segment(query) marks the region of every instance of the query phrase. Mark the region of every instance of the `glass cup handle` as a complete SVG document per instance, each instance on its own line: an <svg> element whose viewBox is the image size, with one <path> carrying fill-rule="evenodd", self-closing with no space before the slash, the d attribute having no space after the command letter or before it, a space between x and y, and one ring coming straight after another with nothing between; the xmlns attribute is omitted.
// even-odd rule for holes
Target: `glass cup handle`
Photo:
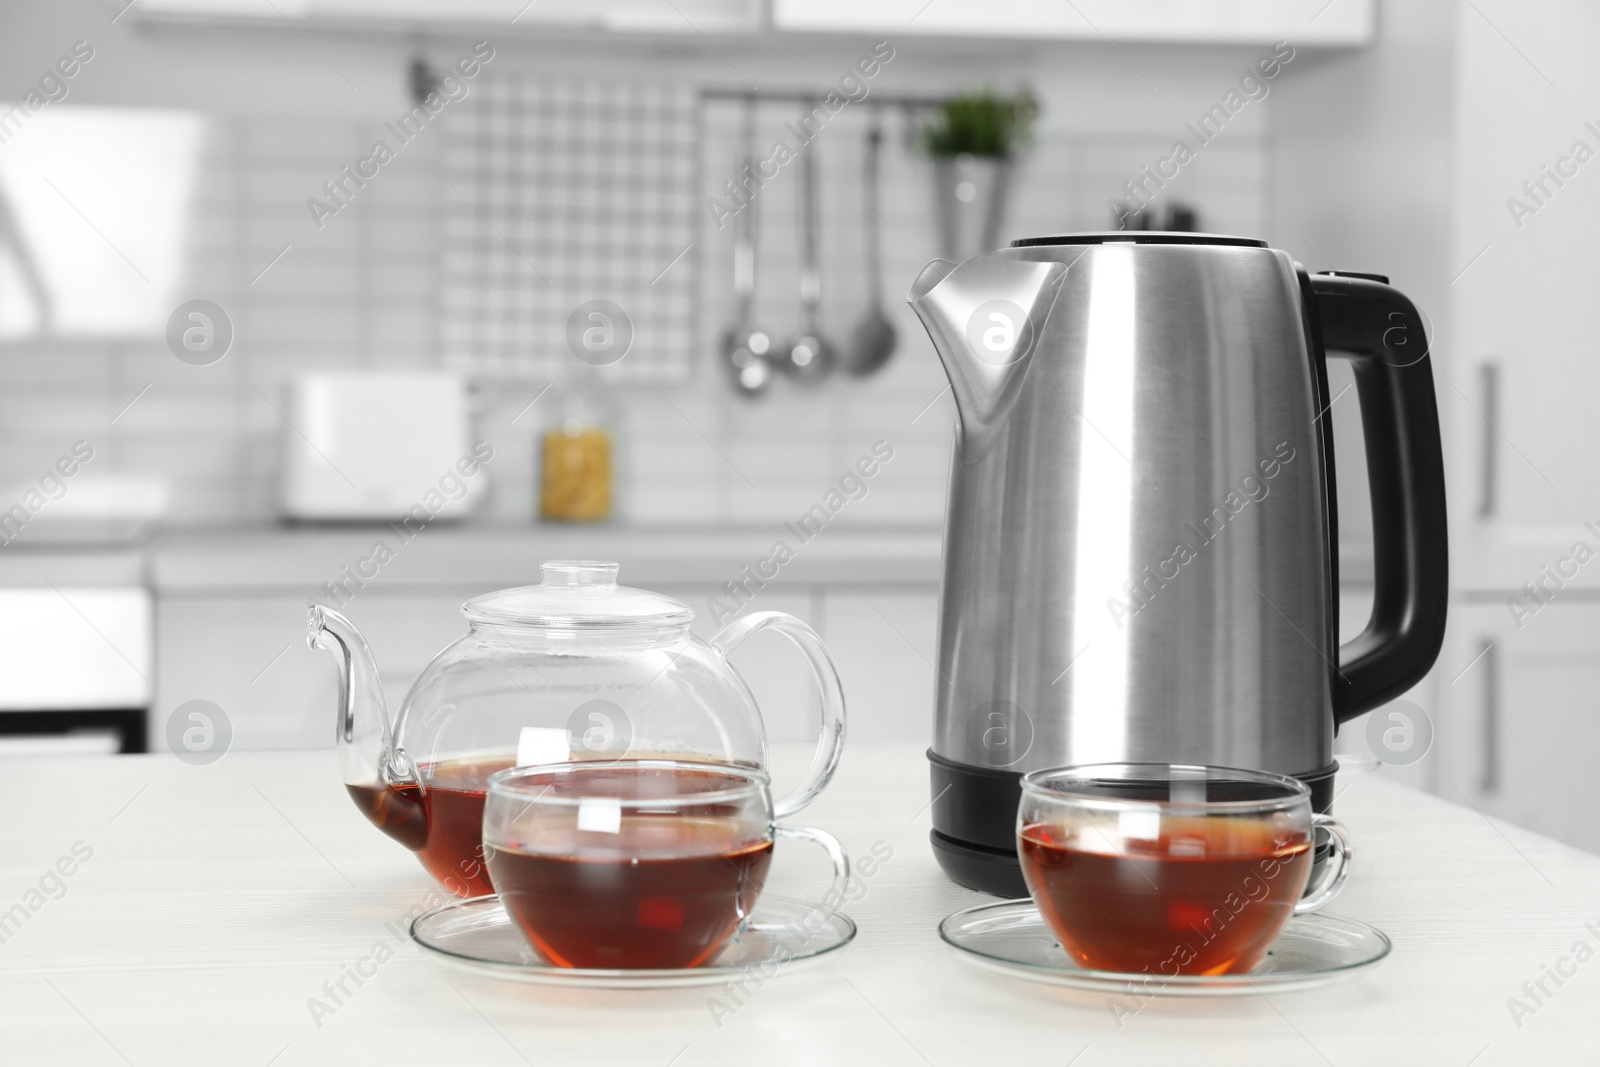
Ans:
<svg viewBox="0 0 1600 1067"><path fill-rule="evenodd" d="M1292 915L1299 916L1318 911L1339 895L1348 879L1353 852L1350 834L1343 824L1332 817L1324 814L1313 814L1313 826L1328 830L1331 848L1328 862L1332 864L1332 869L1324 874L1321 885L1312 893L1296 904Z"/></svg>
<svg viewBox="0 0 1600 1067"><path fill-rule="evenodd" d="M774 803L774 817L783 818L803 810L826 786L837 769L844 747L846 722L844 696L836 668L819 635L800 619L782 612L769 611L753 613L732 621L710 640L710 645L724 658L750 636L763 630L772 629L788 638L806 658L821 697L821 731L808 782Z"/></svg>
<svg viewBox="0 0 1600 1067"><path fill-rule="evenodd" d="M809 908L804 918L783 923L769 923L749 922L746 929L758 931L773 931L806 927L820 910L826 917L836 913L843 902L850 873L849 859L839 842L832 834L816 828L773 825L773 837L812 841L827 853L833 867L833 878L829 889L819 903Z"/></svg>

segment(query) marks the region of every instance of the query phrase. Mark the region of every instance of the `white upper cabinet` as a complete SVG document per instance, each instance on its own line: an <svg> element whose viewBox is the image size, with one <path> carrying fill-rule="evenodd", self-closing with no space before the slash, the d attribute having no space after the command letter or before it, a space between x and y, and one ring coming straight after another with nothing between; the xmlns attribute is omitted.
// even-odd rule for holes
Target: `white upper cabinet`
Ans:
<svg viewBox="0 0 1600 1067"><path fill-rule="evenodd" d="M761 0L570 0L409 0L279 0L275 5L252 0L142 0L132 10L139 21L257 22L282 28L285 18L305 27L414 26L441 28L453 26L529 30L544 27L695 34L754 32L762 25Z"/></svg>
<svg viewBox="0 0 1600 1067"><path fill-rule="evenodd" d="M1594 245L1600 216L1600 119L1592 103L1600 86L1585 45L1600 32L1600 9L1591 3L1565 0L1524 24L1525 8L1507 0L1495 0L1462 17L1457 64L1457 159L1450 175L1455 197L1452 326L1443 343L1453 364L1439 382L1440 402L1456 414L1450 447L1455 509L1451 534L1458 587L1518 591L1529 581L1543 588L1540 599L1564 598L1570 586L1600 587L1600 478L1597 474L1595 399L1600 393L1600 364L1593 358L1595 294L1600 278Z"/></svg>
<svg viewBox="0 0 1600 1067"><path fill-rule="evenodd" d="M1356 46L1371 43L1375 28L1374 0L1078 0L1074 3L1046 0L773 0L772 23L779 30L799 31L1101 40L1171 43L1264 44L1285 40L1298 46Z"/></svg>
<svg viewBox="0 0 1600 1067"><path fill-rule="evenodd" d="M370 23L438 26L463 25L532 28L551 26L667 33L757 33L768 28L790 32L1010 38L1212 44L1268 44L1283 40L1298 46L1356 46L1371 43L1375 27L1375 0L1075 0L794 0L753 0L456 0L448 5L431 0L281 0L274 6L255 0L140 0L133 16L143 20L244 20L280 24L285 17L300 25Z"/></svg>
<svg viewBox="0 0 1600 1067"><path fill-rule="evenodd" d="M1549 835L1580 848L1600 851L1600 828L1593 817L1592 757L1600 732L1600 604L1571 601L1543 608L1535 618L1518 619L1501 602L1453 603L1451 629L1440 663L1441 684L1432 705L1434 728L1434 791L1449 801L1470 803L1481 811Z"/></svg>

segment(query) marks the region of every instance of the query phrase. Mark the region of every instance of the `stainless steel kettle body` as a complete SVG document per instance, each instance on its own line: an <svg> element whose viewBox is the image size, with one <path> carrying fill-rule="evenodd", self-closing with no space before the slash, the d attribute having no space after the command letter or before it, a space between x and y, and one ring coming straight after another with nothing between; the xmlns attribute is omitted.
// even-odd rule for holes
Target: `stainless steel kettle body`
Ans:
<svg viewBox="0 0 1600 1067"><path fill-rule="evenodd" d="M948 503L932 765L935 849L949 874L978 889L1023 895L1013 839L1018 777L1030 769L1079 763L1144 760L1248 767L1298 776L1310 783L1321 809L1331 800L1335 724L1396 696L1427 672L1442 641L1446 589L1445 512L1437 416L1423 329L1413 305L1376 276L1308 275L1285 253L1251 240L1188 234L1120 233L1037 239L959 265L936 263L923 272L910 295L952 379L959 416ZM1336 524L1324 348L1355 358L1374 498L1377 604L1368 631L1344 650L1337 646Z"/></svg>

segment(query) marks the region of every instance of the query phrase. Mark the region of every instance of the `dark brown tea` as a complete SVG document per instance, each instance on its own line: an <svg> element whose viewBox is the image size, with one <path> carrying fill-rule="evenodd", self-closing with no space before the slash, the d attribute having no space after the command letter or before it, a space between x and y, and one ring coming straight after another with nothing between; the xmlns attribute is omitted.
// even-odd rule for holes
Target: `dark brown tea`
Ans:
<svg viewBox="0 0 1600 1067"><path fill-rule="evenodd" d="M538 950L555 964L565 967L618 969L694 967L706 961L733 932L754 905L770 865L772 842L764 840L739 844L727 824L675 815L624 815L619 830L619 848L627 850L648 839L653 847L681 848L682 855L643 858L585 857L486 848L489 872L507 910Z"/></svg>
<svg viewBox="0 0 1600 1067"><path fill-rule="evenodd" d="M413 851L432 876L453 893L464 898L494 893L484 865L481 848L483 815L488 776L514 763L510 756L486 759L462 759L422 765L420 769L428 785L425 791L415 786L347 785L348 792L374 825Z"/></svg>
<svg viewBox="0 0 1600 1067"><path fill-rule="evenodd" d="M1167 816L1161 819L1159 839L1120 838L1088 826L1081 829L1035 824L1020 831L1021 866L1031 893L1065 950L1086 969L1148 973L1157 976L1245 973L1259 962L1299 902L1311 870L1310 838L1258 818L1215 816L1186 819Z"/></svg>
<svg viewBox="0 0 1600 1067"><path fill-rule="evenodd" d="M695 796L737 786L742 780L711 771L631 771L620 768L585 775L583 795L662 800L661 808L616 805L597 823L586 827L582 810L552 805L538 810L536 797L498 840L493 829L486 850L488 870L505 907L532 944L550 961L562 967L610 969L687 968L705 963L748 916L765 882L773 851L766 824L733 802L695 802Z"/></svg>

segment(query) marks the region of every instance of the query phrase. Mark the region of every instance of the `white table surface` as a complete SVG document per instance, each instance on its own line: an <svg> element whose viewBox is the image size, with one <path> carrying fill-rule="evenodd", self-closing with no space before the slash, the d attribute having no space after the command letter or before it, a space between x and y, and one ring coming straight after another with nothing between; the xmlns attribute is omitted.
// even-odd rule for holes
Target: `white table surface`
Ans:
<svg viewBox="0 0 1600 1067"><path fill-rule="evenodd" d="M432 887L412 856L368 825L345 796L332 753L232 753L209 767L188 766L169 756L0 763L0 910L19 902L78 841L93 854L0 945L0 1064L168 1065L433 1064L443 1065L857 1063L878 1067L1015 1063L1055 1067L1107 1064L1564 1064L1600 1062L1600 955L1583 963L1516 1025L1506 1002L1583 942L1600 952L1600 859L1368 774L1351 776L1335 807L1358 840L1357 870L1333 913L1372 922L1394 938L1395 952L1375 968L1320 990L1232 999L1156 999L1118 1028L1104 996L1037 985L976 969L939 941L934 927L949 912L988 899L946 881L929 851L926 762L916 746L852 748L834 785L802 818L839 834L854 858L882 840L894 851L849 911L861 927L856 942L830 959L777 976L719 1027L706 1004L717 988L638 992L560 990L503 983L450 971L390 933ZM396 951L335 1013L315 1023L307 1000L381 940ZM820 869L820 854L785 845L774 876L801 880ZM798 753L775 752L781 782Z"/></svg>

